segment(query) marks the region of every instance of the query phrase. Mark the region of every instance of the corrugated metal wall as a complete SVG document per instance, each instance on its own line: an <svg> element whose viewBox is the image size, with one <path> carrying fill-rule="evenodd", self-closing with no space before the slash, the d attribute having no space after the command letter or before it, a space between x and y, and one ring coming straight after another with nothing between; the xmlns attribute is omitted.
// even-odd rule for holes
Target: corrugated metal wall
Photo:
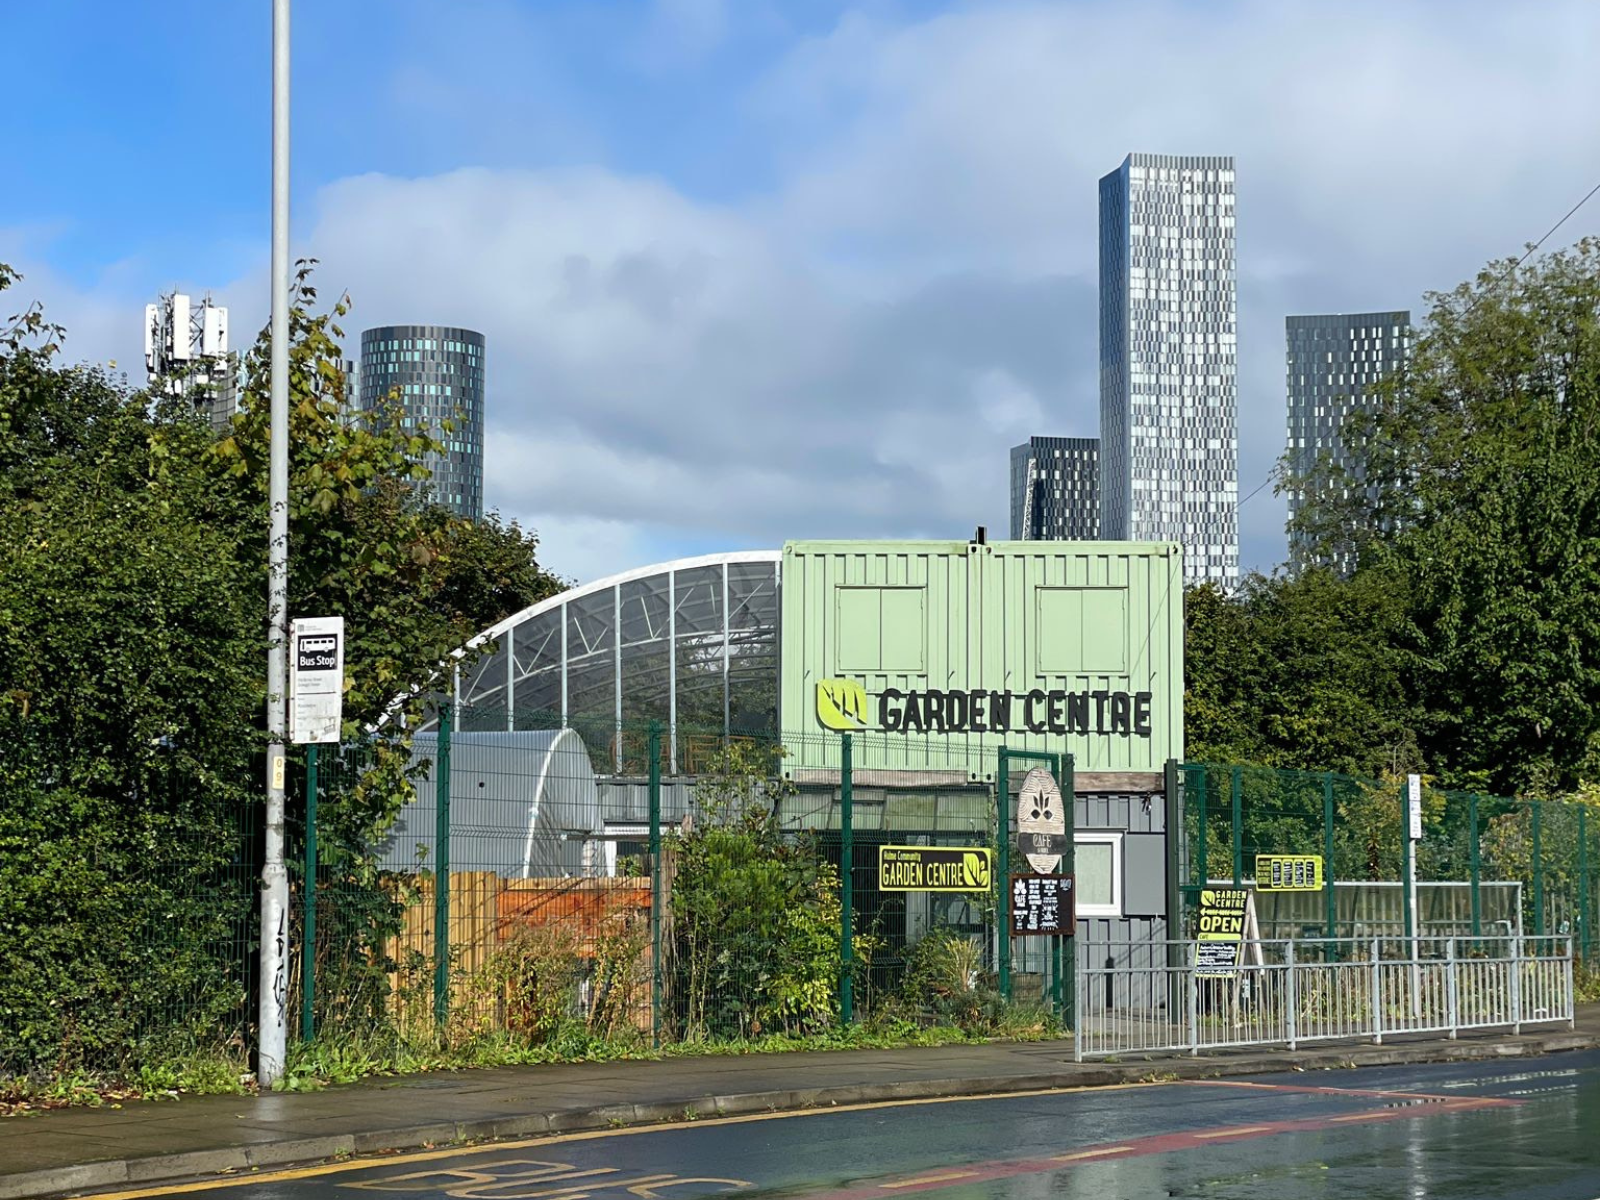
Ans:
<svg viewBox="0 0 1600 1200"><path fill-rule="evenodd" d="M888 767L942 767L954 759L988 757L1003 743L1018 748L1071 751L1079 770L1159 771L1168 758L1182 758L1182 569L1180 548L1170 544L1062 542L789 542L783 551L782 720L783 731L825 731L817 716L817 685L824 680L852 680L868 694L861 731L884 730L881 717L910 692L978 692L1010 695L1012 711L1005 731L887 731ZM1077 695L1092 716L1087 730L1049 732L1026 727L1025 712L1044 718L1044 696ZM1126 728L1126 704L1148 692L1148 730ZM797 748L796 768L818 766L808 739ZM1115 732L1117 704L1124 705L1123 728ZM1041 703L1025 708L1025 697L1037 692Z"/></svg>

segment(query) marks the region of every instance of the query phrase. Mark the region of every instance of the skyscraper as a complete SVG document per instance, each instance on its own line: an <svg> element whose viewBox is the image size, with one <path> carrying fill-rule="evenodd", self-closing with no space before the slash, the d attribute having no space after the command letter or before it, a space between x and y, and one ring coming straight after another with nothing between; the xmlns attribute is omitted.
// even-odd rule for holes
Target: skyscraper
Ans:
<svg viewBox="0 0 1600 1200"><path fill-rule="evenodd" d="M1110 539L1175 541L1183 544L1186 580L1232 583L1238 576L1238 533L1235 226L1235 172L1232 158L1133 154L1100 181L1100 205L1101 536Z"/></svg>
<svg viewBox="0 0 1600 1200"><path fill-rule="evenodd" d="M1037 436L1011 450L1011 512L1010 535L1013 540L1091 540L1099 537L1098 439Z"/></svg>
<svg viewBox="0 0 1600 1200"><path fill-rule="evenodd" d="M1359 446L1347 447L1343 434L1348 417L1367 408L1373 388L1405 364L1410 350L1410 311L1387 312L1293 316L1286 317L1287 413L1287 457L1291 486L1288 492L1290 522L1298 514L1306 498L1304 490L1293 486L1295 476L1308 471L1323 460L1344 470L1346 494L1364 485L1365 469ZM1322 561L1344 574L1355 567L1354 545L1331 549ZM1303 567L1310 559L1305 538L1291 530L1289 542L1290 562Z"/></svg>
<svg viewBox="0 0 1600 1200"><path fill-rule="evenodd" d="M444 446L443 452L427 455L423 463L433 472L423 486L436 502L465 517L476 519L483 513L484 337L480 333L460 328L424 325L400 325L371 328L362 334L358 376L360 407L371 410L393 391L399 393L408 426L427 426ZM453 420L454 428L447 432L440 427L444 420Z"/></svg>

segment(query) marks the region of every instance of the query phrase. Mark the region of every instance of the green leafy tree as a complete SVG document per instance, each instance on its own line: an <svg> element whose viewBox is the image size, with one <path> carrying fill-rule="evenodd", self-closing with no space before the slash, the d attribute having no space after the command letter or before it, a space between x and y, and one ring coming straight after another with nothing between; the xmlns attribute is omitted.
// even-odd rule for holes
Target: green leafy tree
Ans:
<svg viewBox="0 0 1600 1200"><path fill-rule="evenodd" d="M407 418L396 396L365 412L346 393L339 320L350 310L346 298L319 312L309 261L297 270L290 297L289 615L344 615L346 622L344 733L350 740L381 724L386 736L370 741L359 785L335 796L327 817L348 850L358 847L396 811L408 793L399 769L410 755L403 729L419 720L444 663L479 630L561 590L566 585L537 564L535 536L492 515L479 522L466 521L427 500L425 456L442 448L435 431ZM257 564L264 611L270 432L270 336L265 329L248 357L240 414L213 450L218 515L239 532L250 562Z"/></svg>
<svg viewBox="0 0 1600 1200"><path fill-rule="evenodd" d="M1408 617L1403 586L1375 572L1346 582L1327 571L1312 570L1293 578L1252 576L1232 595L1206 585L1187 592L1185 611L1186 757L1196 762L1247 762L1282 768L1368 774L1414 766L1418 757L1415 710L1405 677L1412 658L1396 649L1406 636Z"/></svg>
<svg viewBox="0 0 1600 1200"><path fill-rule="evenodd" d="M1567 789L1600 776L1600 469L1600 240L1588 239L1567 250L1529 260L1491 264L1473 281L1431 298L1432 308L1406 374L1378 393L1371 414L1352 423L1347 436L1362 454L1365 487L1340 495L1324 475L1300 521L1306 536L1358 538L1362 549L1362 571L1401 582L1409 627L1396 642L1424 716L1417 734L1430 765L1451 785L1476 790Z"/></svg>
<svg viewBox="0 0 1600 1200"><path fill-rule="evenodd" d="M839 941L840 904L838 871L819 860L810 840L788 841L779 830L774 809L784 786L776 780L772 748L733 740L715 757L695 790L700 819L689 833L673 838L671 909L674 944L676 1004L686 1039L749 1037L762 1032L813 1032L837 1021L837 988L842 969Z"/></svg>
<svg viewBox="0 0 1600 1200"><path fill-rule="evenodd" d="M0 1072L113 1064L143 1052L172 1052L194 1039L224 1037L244 998L241 972L223 958L249 893L234 884L260 686L253 648L259 626L239 585L242 567L235 536L205 519L204 433L178 409L133 394L104 371L57 363L61 333L32 308L0 331L0 713L0 897ZM0 289L16 278L0 267Z"/></svg>
<svg viewBox="0 0 1600 1200"><path fill-rule="evenodd" d="M0 873L0 1072L125 1067L182 1041L219 1043L241 1029L249 968L252 850L265 712L267 346L252 352L243 411L220 443L181 399L138 393L103 370L60 364L62 334L33 306L0 327L0 679L0 861L28 866ZM343 393L335 310L317 314L306 268L295 293L292 319L291 614L347 617L347 735L359 736L403 695L400 715L415 716L451 653L478 630L563 586L537 565L533 536L500 521L462 522L416 493L432 431L405 427L394 405L372 415L354 412ZM403 722L391 721L330 807L329 842L371 880L361 852L405 795ZM0 291L17 277L0 266Z"/></svg>

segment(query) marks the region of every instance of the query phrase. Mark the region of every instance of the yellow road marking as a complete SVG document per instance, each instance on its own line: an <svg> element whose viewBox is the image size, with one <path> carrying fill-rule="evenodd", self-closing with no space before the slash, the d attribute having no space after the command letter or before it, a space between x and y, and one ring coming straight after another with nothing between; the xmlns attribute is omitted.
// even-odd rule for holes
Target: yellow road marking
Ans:
<svg viewBox="0 0 1600 1200"><path fill-rule="evenodd" d="M952 1172L918 1177L911 1179L878 1185L884 1189L895 1189L973 1177L979 1173L971 1170Z"/></svg>
<svg viewBox="0 0 1600 1200"><path fill-rule="evenodd" d="M565 1182L619 1173L619 1167L581 1168L568 1164L512 1159L479 1164L461 1169L426 1170L400 1175L391 1174L377 1179L358 1181L339 1185L354 1190L391 1191L436 1191L445 1186L457 1189L481 1186L501 1186L512 1180L521 1184ZM656 1182L673 1177L666 1175L648 1175L634 1182ZM529 1168L511 1175L497 1174L511 1168ZM562 1187L549 1190L563 1193L574 1189Z"/></svg>
<svg viewBox="0 0 1600 1200"><path fill-rule="evenodd" d="M1198 1140L1203 1140L1234 1136L1267 1131L1273 1127L1266 1125L1244 1127L1237 1127L1198 1133L1192 1135Z"/></svg>
<svg viewBox="0 0 1600 1200"><path fill-rule="evenodd" d="M870 1102L782 1112L768 1112L682 1122L656 1123L625 1128L589 1131L504 1141L489 1140L438 1150L417 1151L342 1160L301 1167L215 1177L208 1180L90 1194L84 1200L138 1200L317 1177L384 1166L428 1162L495 1151L516 1150L619 1137L678 1132L688 1128L712 1127L883 1109L981 1101L1022 1099L1087 1092L1104 1092L1173 1086L1177 1081L1135 1081L1121 1084L1089 1085L988 1094Z"/></svg>
<svg viewBox="0 0 1600 1200"><path fill-rule="evenodd" d="M1122 1145L1053 1156L1052 1161L1070 1162L1126 1152L1133 1150L1134 1146Z"/></svg>

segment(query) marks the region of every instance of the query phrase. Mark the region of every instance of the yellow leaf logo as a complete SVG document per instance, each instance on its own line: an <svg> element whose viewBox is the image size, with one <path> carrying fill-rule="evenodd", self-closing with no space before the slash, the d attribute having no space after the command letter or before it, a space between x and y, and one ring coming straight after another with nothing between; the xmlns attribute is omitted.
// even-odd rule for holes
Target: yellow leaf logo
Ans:
<svg viewBox="0 0 1600 1200"><path fill-rule="evenodd" d="M841 679L826 679L818 682L816 696L817 717L821 725L830 730L845 732L866 729L867 698L864 688L853 680Z"/></svg>
<svg viewBox="0 0 1600 1200"><path fill-rule="evenodd" d="M963 855L963 873L966 885L975 890L987 890L990 885L990 865L988 855L980 852L968 852Z"/></svg>

